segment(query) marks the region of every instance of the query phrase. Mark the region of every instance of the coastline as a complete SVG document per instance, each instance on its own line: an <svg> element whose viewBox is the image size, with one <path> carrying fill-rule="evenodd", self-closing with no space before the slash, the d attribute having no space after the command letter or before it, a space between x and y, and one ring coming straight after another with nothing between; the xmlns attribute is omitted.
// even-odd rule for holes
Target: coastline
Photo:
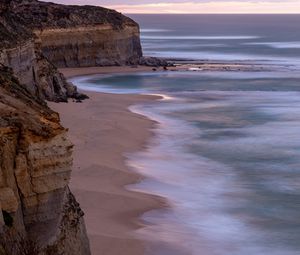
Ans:
<svg viewBox="0 0 300 255"><path fill-rule="evenodd" d="M165 207L166 203L163 198L148 194L127 190L126 185L137 183L142 180L143 176L128 168L124 154L142 150L153 134L151 130L155 127L156 122L129 110L130 106L141 103L154 101L160 98L159 96L131 94L116 94L82 91L91 98L78 103L69 100L68 104L49 103L50 107L60 114L63 125L69 129L69 138L74 144L74 164L70 187L84 211L87 230L93 255L103 254L112 255L126 254L131 255L143 254L148 241L138 239L133 236L133 231L143 226L139 219L142 214L148 211ZM145 72L152 72L153 67L141 66L134 67L126 66L113 66L109 67L66 68L60 69L67 79L88 75ZM241 66L223 64L206 65L207 71L235 71ZM168 71L194 71L188 69L196 67L193 64L169 67ZM255 70L254 66L245 65L243 71L249 68ZM161 66L157 71L164 71Z"/></svg>
<svg viewBox="0 0 300 255"><path fill-rule="evenodd" d="M143 176L129 169L125 162L126 158L124 154L141 150L145 147L148 140L153 134L151 130L156 123L144 116L131 112L129 106L140 103L153 101L161 98L157 96L137 95L121 95L93 92L84 92L91 98L80 103L75 103L71 101L67 104L48 103L50 107L60 114L62 123L69 131L69 138L74 144L74 163L70 187L85 212L85 218L91 249L93 255L102 254L116 255L121 254L127 255L144 254L145 242L133 236L133 231L143 225L138 219L144 212L166 206L162 198L147 194L127 190L124 186L142 181ZM86 68L79 71L69 70L72 75L64 73L68 78L81 75L87 75L93 72L106 73L109 69L112 73L120 71L127 72L126 68L101 68L102 72L97 68ZM134 70L145 71L140 69L132 69Z"/></svg>
<svg viewBox="0 0 300 255"><path fill-rule="evenodd" d="M275 69L283 66L276 66L247 62L248 61L238 62L230 62L232 61L216 62L204 61L197 63L178 63L171 66L167 67L167 71L194 72L212 71L231 72L246 72L251 71L256 72L277 70ZM158 67L144 66L138 65L140 66L115 66L93 67L65 68L60 68L59 71L68 79L81 76L100 74L113 74L128 73L145 72L162 71L166 71L162 66Z"/></svg>

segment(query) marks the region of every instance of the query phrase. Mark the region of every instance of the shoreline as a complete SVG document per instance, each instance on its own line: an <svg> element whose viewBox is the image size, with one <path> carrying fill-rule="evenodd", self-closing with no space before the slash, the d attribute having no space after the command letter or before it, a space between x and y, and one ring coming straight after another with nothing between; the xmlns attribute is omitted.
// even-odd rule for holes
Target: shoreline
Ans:
<svg viewBox="0 0 300 255"><path fill-rule="evenodd" d="M143 226L143 222L139 219L142 214L153 209L165 208L167 204L163 198L154 195L128 190L125 186L140 182L144 177L130 169L126 162L127 158L123 155L141 150L147 146L147 142L151 138L156 122L129 110L130 106L135 104L154 101L162 98L158 96L131 94L133 95L121 95L84 91L90 98L79 104L71 101L67 104L48 103L50 107L60 114L63 126L69 128L68 137L74 144L74 163L70 187L85 213L85 221L93 255L114 254L134 255L143 254L147 243L143 240L135 238L132 231Z"/></svg>
<svg viewBox="0 0 300 255"><path fill-rule="evenodd" d="M217 62L205 61L197 63L176 63L172 66L167 67L167 71L162 67L140 66L142 65L134 66L118 66L90 67L68 68L60 68L59 71L64 74L67 79L69 79L81 76L101 74L116 74L127 73L148 72L161 71L170 72L174 71L187 72L202 72L209 71L216 72L214 71L229 72L246 72L253 71L251 72L274 71L280 68L284 68L280 65L276 65L255 63L244 61L240 62L236 61L230 62Z"/></svg>
<svg viewBox="0 0 300 255"><path fill-rule="evenodd" d="M126 163L127 159L125 154L136 152L145 149L149 140L154 135L152 130L157 123L145 116L130 111L129 107L136 104L158 100L161 96L136 94L115 94L80 90L91 98L78 103L69 100L68 104L49 103L49 106L60 114L63 126L69 129L69 138L74 144L74 164L70 186L84 212L91 249L93 255L117 255L121 254L128 255L143 255L149 241L138 239L133 235L135 230L145 225L140 218L145 212L166 207L168 203L164 198L149 194L126 189L126 186L140 182L145 177L130 168ZM108 67L66 68L60 70L67 79L89 75L152 72L153 67L141 66L134 67L128 66L114 66ZM236 67L240 70L241 65L215 64L207 64L205 69L199 69L199 71L236 71ZM195 71L192 64L168 67L168 71ZM245 65L245 70L261 71L261 67L257 70L251 66ZM162 66L156 71L163 71Z"/></svg>

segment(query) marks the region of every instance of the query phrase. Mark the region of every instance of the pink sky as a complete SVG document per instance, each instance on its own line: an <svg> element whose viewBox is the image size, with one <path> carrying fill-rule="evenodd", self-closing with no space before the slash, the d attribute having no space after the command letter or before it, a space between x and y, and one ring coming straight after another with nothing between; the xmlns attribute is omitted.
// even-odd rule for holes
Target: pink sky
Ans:
<svg viewBox="0 0 300 255"><path fill-rule="evenodd" d="M169 0L127 0L119 1L121 0L52 0L52 2L71 4L77 4L82 5L87 4L103 6L114 9L124 13L300 13L300 0L242 0L190 0L192 1L176 0L171 1Z"/></svg>

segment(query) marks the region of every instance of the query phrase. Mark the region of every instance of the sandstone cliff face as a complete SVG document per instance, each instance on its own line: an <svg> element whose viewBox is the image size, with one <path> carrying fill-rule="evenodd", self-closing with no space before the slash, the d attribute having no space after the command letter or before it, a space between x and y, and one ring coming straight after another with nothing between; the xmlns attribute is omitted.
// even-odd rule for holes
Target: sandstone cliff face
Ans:
<svg viewBox="0 0 300 255"><path fill-rule="evenodd" d="M36 37L30 28L19 19L17 14L13 11L17 4L15 1L4 0L0 6L0 63L13 69L15 75L21 83L26 85L29 90L32 94L41 98L53 101L67 101L67 97L81 97L77 90L73 85L68 83L61 73L58 72L57 68L46 59L42 53L41 43Z"/></svg>
<svg viewBox="0 0 300 255"><path fill-rule="evenodd" d="M76 97L77 89L67 82L61 73L58 72L56 68L41 55L35 42L31 39L14 46L16 47L5 48L0 51L0 63L13 69L15 75L21 83L26 85L29 91L35 96L52 101L67 101L67 97Z"/></svg>
<svg viewBox="0 0 300 255"><path fill-rule="evenodd" d="M72 163L72 144L66 139L66 130L60 125L58 115L47 107L44 102L35 97L14 77L9 69L2 66L0 70L0 192L0 254L73 254L89 254L89 245L86 234L81 210L68 188Z"/></svg>
<svg viewBox="0 0 300 255"><path fill-rule="evenodd" d="M140 55L137 51L139 45L139 31L137 27L127 26L120 30L116 30L110 25L100 25L96 26L62 29L53 29L35 30L36 35L42 40L42 48L44 55L59 67L76 67L99 66L107 66L133 64L137 63Z"/></svg>
<svg viewBox="0 0 300 255"><path fill-rule="evenodd" d="M139 36L139 27L134 21L114 11L99 7L85 6L65 6L33 0L0 0L0 255L86 255L90 254L83 218L83 213L68 187L72 163L72 144L66 139L66 130L60 125L59 116L48 108L44 100L65 101L70 97L81 99L85 96L78 93L76 87L68 83L56 66L67 67L132 64L138 64L142 55Z"/></svg>
<svg viewBox="0 0 300 255"><path fill-rule="evenodd" d="M20 22L30 28L37 36L41 43L41 48L43 53L55 66L62 67L72 67L95 66L114 65L137 64L142 56L142 51L140 41L139 27L137 23L125 16L115 11L100 7L88 6L68 6L46 3L35 1L24 1L15 6L13 10Z"/></svg>
<svg viewBox="0 0 300 255"><path fill-rule="evenodd" d="M0 0L0 63L12 68L17 78L36 96L52 101L67 101L68 96L79 99L85 98L82 94L78 93L76 87L69 83L57 69L57 67L75 67L98 66L138 64L142 56L138 24L127 17L115 11L99 7L89 6L67 6L33 0Z"/></svg>

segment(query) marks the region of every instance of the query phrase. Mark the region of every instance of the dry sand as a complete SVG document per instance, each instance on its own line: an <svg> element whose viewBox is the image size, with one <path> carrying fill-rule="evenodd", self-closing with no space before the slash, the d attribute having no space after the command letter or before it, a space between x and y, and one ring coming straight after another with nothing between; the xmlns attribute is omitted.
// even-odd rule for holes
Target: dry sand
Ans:
<svg viewBox="0 0 300 255"><path fill-rule="evenodd" d="M138 221L139 216L149 210L167 205L161 198L124 189L126 185L139 182L143 177L129 169L126 165L124 154L140 150L146 145L147 140L152 134L150 129L154 127L155 123L143 116L130 112L127 108L133 104L157 100L157 96L133 95L121 95L91 92L84 92L91 98L80 103L75 103L71 101L67 104L63 103L58 104L49 103L52 108L60 113L63 125L69 129L69 136L74 145L74 168L70 186L85 213L85 219L93 255L144 255L145 241L136 238L133 234L135 229L142 227L142 223ZM115 73L121 73L151 71L152 67L139 66L137 67L100 67L59 69L68 78L85 75ZM184 65L170 68L169 71L187 71L192 65Z"/></svg>
<svg viewBox="0 0 300 255"><path fill-rule="evenodd" d="M70 186L85 213L85 219L93 255L144 255L145 241L137 239L133 236L134 230L143 226L138 220L140 215L149 210L166 206L165 202L161 198L141 193L133 192L125 189L125 185L139 182L143 177L126 167L124 154L140 150L146 145L147 140L152 134L150 129L154 127L155 123L143 116L128 111L129 106L137 103L156 100L157 96L129 95L122 95L88 92L83 92L89 95L90 99L77 103L72 102L59 104L49 103L50 107L60 113L63 125L69 129L69 136L74 145L74 168ZM151 71L152 67L143 67L139 66L135 68L129 67L100 67L59 69L68 78L77 76L97 74ZM193 65L182 65L168 70L186 71L191 67L198 67ZM206 67L210 70L217 68L224 70L224 65ZM225 71L231 70L230 65Z"/></svg>
<svg viewBox="0 0 300 255"><path fill-rule="evenodd" d="M143 177L132 171L126 166L124 153L129 153L142 149L146 144L147 139L152 135L150 129L156 124L143 116L130 112L127 108L133 104L154 100L159 98L154 96L132 95L120 95L88 92L90 99L80 103L49 103L50 107L60 113L63 125L69 129L69 137L74 144L74 166L70 186L85 213L85 219L93 255L129 255L144 254L145 242L137 239L133 235L133 230L142 226L137 217L146 211L164 206L164 202L158 197L126 190L124 186L140 181Z"/></svg>

